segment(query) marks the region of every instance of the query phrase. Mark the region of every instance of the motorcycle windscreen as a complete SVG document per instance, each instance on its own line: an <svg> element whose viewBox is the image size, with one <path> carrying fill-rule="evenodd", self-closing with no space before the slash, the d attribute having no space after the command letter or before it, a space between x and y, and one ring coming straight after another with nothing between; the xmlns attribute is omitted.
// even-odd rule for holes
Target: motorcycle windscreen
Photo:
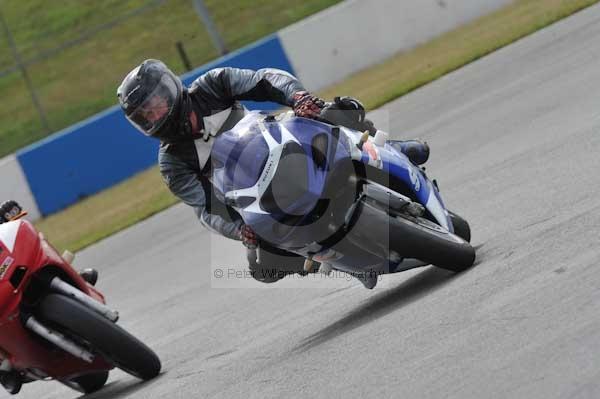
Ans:
<svg viewBox="0 0 600 399"><path fill-rule="evenodd" d="M296 224L308 214L315 206L318 198L310 192L309 172L310 174L309 163L310 159L305 152L301 145L295 142L288 142L284 147L278 165L277 170L265 192L262 196L260 202L261 209L271 214L279 221L288 224Z"/></svg>
<svg viewBox="0 0 600 399"><path fill-rule="evenodd" d="M236 129L225 132L216 138L211 150L212 182L217 191L224 194L228 192L254 186L259 179L269 154L269 148L258 128L254 125L244 129Z"/></svg>

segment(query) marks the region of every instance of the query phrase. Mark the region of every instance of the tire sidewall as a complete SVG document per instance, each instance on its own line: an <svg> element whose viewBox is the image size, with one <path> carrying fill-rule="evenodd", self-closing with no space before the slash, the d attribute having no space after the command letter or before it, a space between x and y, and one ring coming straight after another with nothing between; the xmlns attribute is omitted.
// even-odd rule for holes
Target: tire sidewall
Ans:
<svg viewBox="0 0 600 399"><path fill-rule="evenodd" d="M84 305L71 298L57 294L48 294L40 303L38 307L38 314L42 319L51 323L59 328L66 334L77 340L89 343L93 350L126 372L144 380L154 378L160 371L161 366L160 361L154 352L139 340L120 327Z"/></svg>

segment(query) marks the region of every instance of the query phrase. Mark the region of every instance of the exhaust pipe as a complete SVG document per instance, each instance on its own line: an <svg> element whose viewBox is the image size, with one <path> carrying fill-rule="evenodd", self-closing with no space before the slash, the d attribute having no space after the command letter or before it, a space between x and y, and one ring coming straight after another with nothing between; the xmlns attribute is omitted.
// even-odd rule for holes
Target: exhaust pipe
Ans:
<svg viewBox="0 0 600 399"><path fill-rule="evenodd" d="M65 351L82 360L88 363L92 363L94 359L94 355L79 345L67 338L62 334L48 328L39 322L31 315L26 321L25 326L34 332L57 346Z"/></svg>

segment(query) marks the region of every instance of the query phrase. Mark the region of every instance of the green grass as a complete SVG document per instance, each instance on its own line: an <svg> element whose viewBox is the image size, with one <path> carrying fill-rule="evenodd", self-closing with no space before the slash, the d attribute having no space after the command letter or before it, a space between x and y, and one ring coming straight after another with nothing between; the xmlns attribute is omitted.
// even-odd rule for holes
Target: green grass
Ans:
<svg viewBox="0 0 600 399"><path fill-rule="evenodd" d="M108 189L97 195L87 198L63 211L40 220L35 223L37 228L45 234L55 247L61 250L68 249L76 251L150 216L176 203L177 199L170 193L162 181L157 167L149 169L122 183ZM192 211L189 216L193 217Z"/></svg>
<svg viewBox="0 0 600 399"><path fill-rule="evenodd" d="M186 72L175 46L176 41L182 41L193 65L199 66L219 56L192 6L192 0L169 0L109 29L97 33L78 45L68 48L49 58L29 66L28 71L47 116L52 131L44 131L20 73L0 77L0 94L4 100L0 112L0 157L96 113L116 103L116 88L127 72L146 58L158 58L163 60L178 74ZM64 0L60 1L22 0L0 2L0 9L10 28L23 59L34 57L62 43L79 37L97 26L156 0ZM232 50L252 42L311 14L336 3L341 0L305 0L301 2L290 2L282 0L229 1L205 0L205 4L211 12L228 48ZM0 68L6 68L14 63L4 35L0 32Z"/></svg>
<svg viewBox="0 0 600 399"><path fill-rule="evenodd" d="M377 107L520 38L600 0L521 0L492 14L446 34L413 50L398 55L381 64L363 71L320 93L326 99L340 94L353 95L363 100L370 109ZM38 222L37 225L58 248L76 251L98 240L164 209L178 201L166 189L159 176L158 169L154 167L117 186L85 200L57 214ZM190 209L190 217L194 217Z"/></svg>

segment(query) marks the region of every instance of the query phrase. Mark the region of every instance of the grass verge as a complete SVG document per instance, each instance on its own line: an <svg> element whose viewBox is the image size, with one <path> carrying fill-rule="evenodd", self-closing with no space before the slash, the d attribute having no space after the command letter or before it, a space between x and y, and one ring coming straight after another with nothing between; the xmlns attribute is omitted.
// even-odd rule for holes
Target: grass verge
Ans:
<svg viewBox="0 0 600 399"><path fill-rule="evenodd" d="M65 249L76 251L134 224L176 203L178 199L172 195L162 181L157 167L153 167L123 182L86 199L60 212L43 219L38 220L35 224L38 229L43 232L50 242L61 251Z"/></svg>
<svg viewBox="0 0 600 399"><path fill-rule="evenodd" d="M49 129L44 129L21 74L18 70L3 76L2 71L13 66L14 61L0 26L0 92L4 100L0 109L0 157L13 152L50 134L114 105L116 100L116 88L126 73L146 58L159 58L181 75L186 69L177 51L176 42L182 42L192 65L201 65L219 56L194 9L192 0L106 0L100 1L64 0L58 1L36 0L0 1L0 11L7 23L23 61L38 59L27 66L27 70L40 102L47 115ZM228 49L235 50L336 3L341 0L307 0L292 2L285 0L204 0ZM81 42L54 52L62 43L85 38ZM52 52L47 58L36 59L47 52ZM111 28L96 30L102 24Z"/></svg>
<svg viewBox="0 0 600 399"><path fill-rule="evenodd" d="M331 98L335 95L348 94L361 98L369 110L378 107L512 42L595 3L600 0L519 0L513 4L439 37L415 49L395 56L381 64L363 71L320 93L324 98ZM177 202L161 181L158 171L155 167L97 195L89 198L59 213L39 221L35 224L57 248L76 251L156 213ZM190 218L194 216L190 209Z"/></svg>
<svg viewBox="0 0 600 399"><path fill-rule="evenodd" d="M331 98L336 95L351 95L360 99L368 109L374 109L486 55L595 3L600 0L519 0L512 4L439 37L412 50L395 56L380 64L360 72L320 93L326 98Z"/></svg>

